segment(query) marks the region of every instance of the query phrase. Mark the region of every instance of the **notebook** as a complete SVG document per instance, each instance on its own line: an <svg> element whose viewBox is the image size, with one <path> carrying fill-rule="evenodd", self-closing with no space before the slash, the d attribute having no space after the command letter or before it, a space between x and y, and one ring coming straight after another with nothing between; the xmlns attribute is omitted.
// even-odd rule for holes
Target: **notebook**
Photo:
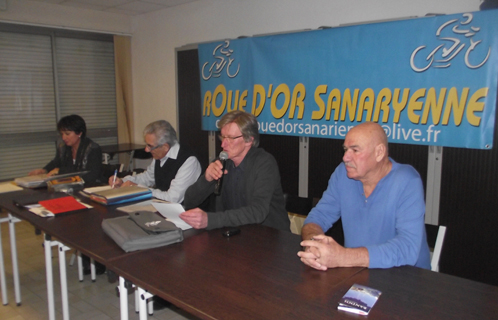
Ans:
<svg viewBox="0 0 498 320"><path fill-rule="evenodd" d="M47 200L40 201L39 204L46 209L51 212L55 215L58 215L64 213L69 213L87 209L89 208L78 201L72 196L66 196L64 197Z"/></svg>

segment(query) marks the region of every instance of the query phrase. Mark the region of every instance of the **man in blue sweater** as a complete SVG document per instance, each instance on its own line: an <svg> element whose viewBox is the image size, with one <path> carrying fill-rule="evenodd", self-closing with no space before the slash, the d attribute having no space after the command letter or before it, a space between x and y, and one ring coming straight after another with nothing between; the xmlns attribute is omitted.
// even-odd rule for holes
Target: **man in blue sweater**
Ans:
<svg viewBox="0 0 498 320"><path fill-rule="evenodd" d="M349 131L345 138L343 162L336 169L329 181L328 187L316 207L312 209L305 222L302 233L304 251L297 253L302 262L318 270L339 267L351 267L388 268L396 266L409 265L430 269L430 259L425 230L424 218L425 212L424 191L421 179L417 171L411 166L398 163L388 157L388 148L387 137L381 126L375 123L367 122L356 126ZM345 247L341 246L332 238L323 234L341 217L345 240Z"/></svg>

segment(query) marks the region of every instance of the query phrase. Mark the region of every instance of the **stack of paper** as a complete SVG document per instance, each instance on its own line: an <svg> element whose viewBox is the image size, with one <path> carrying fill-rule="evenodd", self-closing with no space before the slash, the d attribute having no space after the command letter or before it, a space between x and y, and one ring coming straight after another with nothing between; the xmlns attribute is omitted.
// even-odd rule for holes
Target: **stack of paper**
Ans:
<svg viewBox="0 0 498 320"><path fill-rule="evenodd" d="M92 200L105 205L111 205L124 203L141 200L146 200L152 198L152 192L147 188L142 187L138 186L134 186L115 188L114 189L109 186L104 188L102 187L97 187L101 189L95 189L89 188L83 190L83 193L90 197Z"/></svg>
<svg viewBox="0 0 498 320"><path fill-rule="evenodd" d="M5 193L10 192L23 190L23 189L12 182L2 182L4 183L0 183L0 193Z"/></svg>
<svg viewBox="0 0 498 320"><path fill-rule="evenodd" d="M107 186L103 186L91 187L83 189L80 193L84 196L89 197L93 194L99 192L107 190L111 190L113 188L109 185L105 185Z"/></svg>

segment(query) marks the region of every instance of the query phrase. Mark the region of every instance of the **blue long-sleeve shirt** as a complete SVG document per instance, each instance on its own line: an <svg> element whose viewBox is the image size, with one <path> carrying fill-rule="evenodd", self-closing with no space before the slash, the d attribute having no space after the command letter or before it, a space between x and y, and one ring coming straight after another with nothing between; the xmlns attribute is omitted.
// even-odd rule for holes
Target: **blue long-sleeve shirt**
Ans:
<svg viewBox="0 0 498 320"><path fill-rule="evenodd" d="M400 164L391 159L392 165L391 171L379 181L374 190L367 199L364 195L362 182L348 178L344 163L340 164L330 178L328 186L317 206L312 209L305 222L318 224L325 233L340 217L344 228L345 247L353 248L365 246L369 254L369 268L388 268L396 266L409 265L430 269L430 258L425 229L424 217L425 213L424 191L421 179L417 171L409 165Z"/></svg>

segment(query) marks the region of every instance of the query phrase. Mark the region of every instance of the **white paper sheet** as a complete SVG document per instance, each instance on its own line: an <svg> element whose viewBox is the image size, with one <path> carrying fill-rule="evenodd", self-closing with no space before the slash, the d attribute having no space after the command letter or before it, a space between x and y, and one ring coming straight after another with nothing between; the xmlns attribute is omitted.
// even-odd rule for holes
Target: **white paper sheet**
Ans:
<svg viewBox="0 0 498 320"><path fill-rule="evenodd" d="M17 191L23 190L23 188L19 187L11 182L2 182L4 183L0 183L0 193L3 193Z"/></svg>
<svg viewBox="0 0 498 320"><path fill-rule="evenodd" d="M178 216L183 212L184 212L184 208L180 204L176 203L152 203L152 204L160 214L168 220L175 224L175 225L183 230L185 230L193 228Z"/></svg>

